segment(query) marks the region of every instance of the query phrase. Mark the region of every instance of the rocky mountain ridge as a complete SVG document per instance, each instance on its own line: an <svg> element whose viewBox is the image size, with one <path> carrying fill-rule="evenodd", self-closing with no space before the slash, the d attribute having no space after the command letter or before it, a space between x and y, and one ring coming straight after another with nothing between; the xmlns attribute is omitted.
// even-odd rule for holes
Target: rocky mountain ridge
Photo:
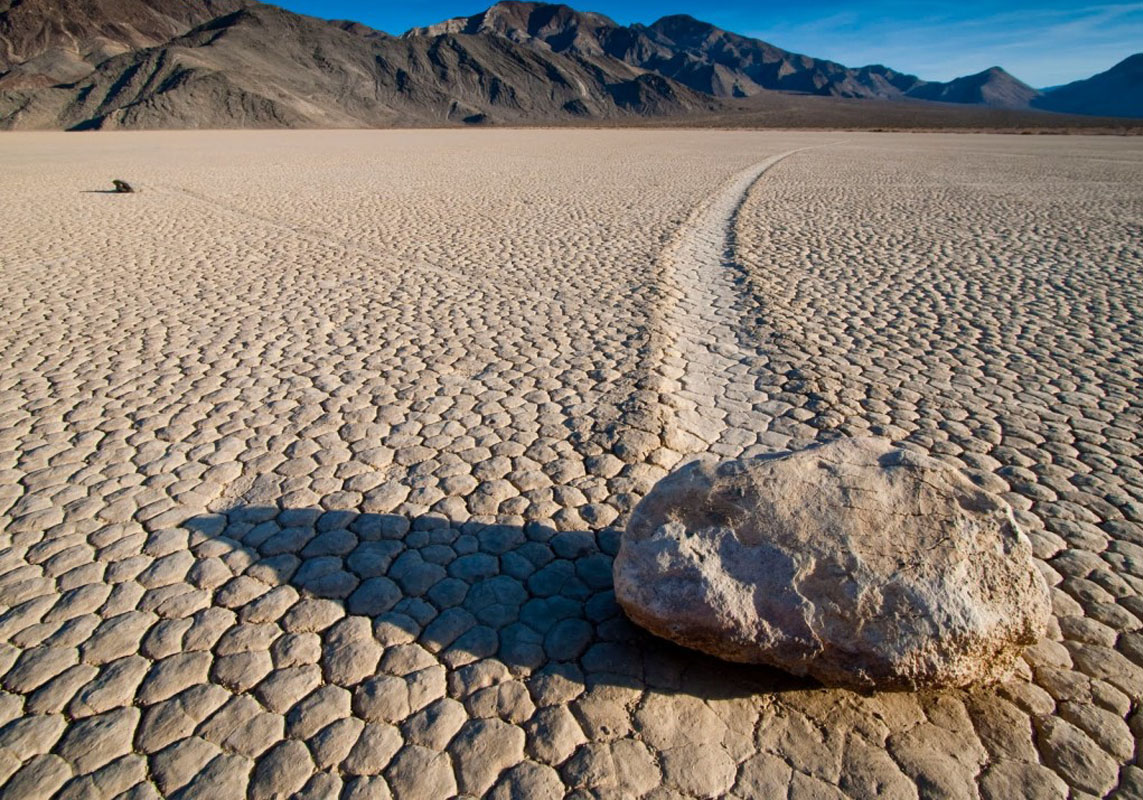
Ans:
<svg viewBox="0 0 1143 800"><path fill-rule="evenodd" d="M352 21L324 20L245 0L0 0L0 128L362 127L478 123L529 124L688 118L727 112L739 100L757 100L763 106L779 93L870 101L870 120L886 107L873 101L906 102L919 118L943 119L951 113L928 102L1025 111L1033 123L1043 118L1034 109L1117 114L1114 98L1094 112L1084 111L1085 86L1071 84L1044 95L997 68L946 83L931 82L878 65L855 68L785 50L682 15L666 16L650 25L620 25L604 15L551 4L507 0L473 16L452 19L394 36ZM1140 79L1129 69L1095 76L1124 94L1122 83Z"/></svg>

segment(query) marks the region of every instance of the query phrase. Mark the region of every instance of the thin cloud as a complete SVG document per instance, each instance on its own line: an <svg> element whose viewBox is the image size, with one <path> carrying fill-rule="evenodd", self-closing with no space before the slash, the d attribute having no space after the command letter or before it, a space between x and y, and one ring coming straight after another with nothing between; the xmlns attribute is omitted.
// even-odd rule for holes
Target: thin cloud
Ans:
<svg viewBox="0 0 1143 800"><path fill-rule="evenodd" d="M881 17L852 20L852 14L840 14L801 23L775 25L749 33L783 47L853 65L881 63L934 80L947 80L998 64L1032 85L1040 86L1067 82L1099 72L1138 50L1143 37L1143 2L1068 9L1047 8L1009 11L958 19L940 13L920 18Z"/></svg>

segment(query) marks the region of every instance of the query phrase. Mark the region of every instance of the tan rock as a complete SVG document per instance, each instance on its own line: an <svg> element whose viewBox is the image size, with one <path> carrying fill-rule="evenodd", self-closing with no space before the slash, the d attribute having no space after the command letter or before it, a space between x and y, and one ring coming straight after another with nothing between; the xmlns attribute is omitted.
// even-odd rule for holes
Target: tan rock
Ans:
<svg viewBox="0 0 1143 800"><path fill-rule="evenodd" d="M981 490L950 466L876 439L849 439L796 452L721 463L693 462L662 479L635 510L614 565L616 597L632 619L657 635L732 661L772 665L834 685L888 689L957 686L996 680L1008 673L1024 646L1037 641L1051 613L1047 586L1034 565L1031 548L1004 501Z"/></svg>

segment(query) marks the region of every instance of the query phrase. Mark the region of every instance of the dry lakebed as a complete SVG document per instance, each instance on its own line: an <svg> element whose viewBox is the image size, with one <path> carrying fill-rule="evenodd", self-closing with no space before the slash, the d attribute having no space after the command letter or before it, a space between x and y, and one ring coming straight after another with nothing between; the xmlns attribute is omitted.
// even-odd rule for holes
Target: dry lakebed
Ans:
<svg viewBox="0 0 1143 800"><path fill-rule="evenodd" d="M0 798L592 798L1143 798L1138 742L1143 726L1143 144L1131 137L624 130L484 130L3 134L0 157ZM1002 681L956 689L881 692L829 688L773 668L728 663L650 635L624 615L613 592L613 562L632 510L658 481L700 454L728 459L770 454L846 437L877 437L945 462L1010 505L1050 592L1050 622ZM112 179L126 180L136 192L113 194Z"/></svg>

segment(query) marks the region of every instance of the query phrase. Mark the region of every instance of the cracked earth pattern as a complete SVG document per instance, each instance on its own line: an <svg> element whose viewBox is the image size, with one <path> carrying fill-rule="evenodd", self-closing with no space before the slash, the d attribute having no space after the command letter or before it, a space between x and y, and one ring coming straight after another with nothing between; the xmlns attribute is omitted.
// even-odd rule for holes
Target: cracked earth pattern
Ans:
<svg viewBox="0 0 1143 800"><path fill-rule="evenodd" d="M1136 742L1143 725L1143 473L1139 438L1143 376L1143 150L1128 138L625 131L7 134L0 160L10 201L0 209L0 785L0 798L426 798L1040 798L1143 797ZM1013 503L1052 588L1054 624L1004 684L970 691L865 695L822 688L775 671L728 665L653 639L627 622L611 595L611 564L628 511L660 476L697 452L739 457L870 432L951 461ZM98 193L117 176L142 189L136 196Z"/></svg>

